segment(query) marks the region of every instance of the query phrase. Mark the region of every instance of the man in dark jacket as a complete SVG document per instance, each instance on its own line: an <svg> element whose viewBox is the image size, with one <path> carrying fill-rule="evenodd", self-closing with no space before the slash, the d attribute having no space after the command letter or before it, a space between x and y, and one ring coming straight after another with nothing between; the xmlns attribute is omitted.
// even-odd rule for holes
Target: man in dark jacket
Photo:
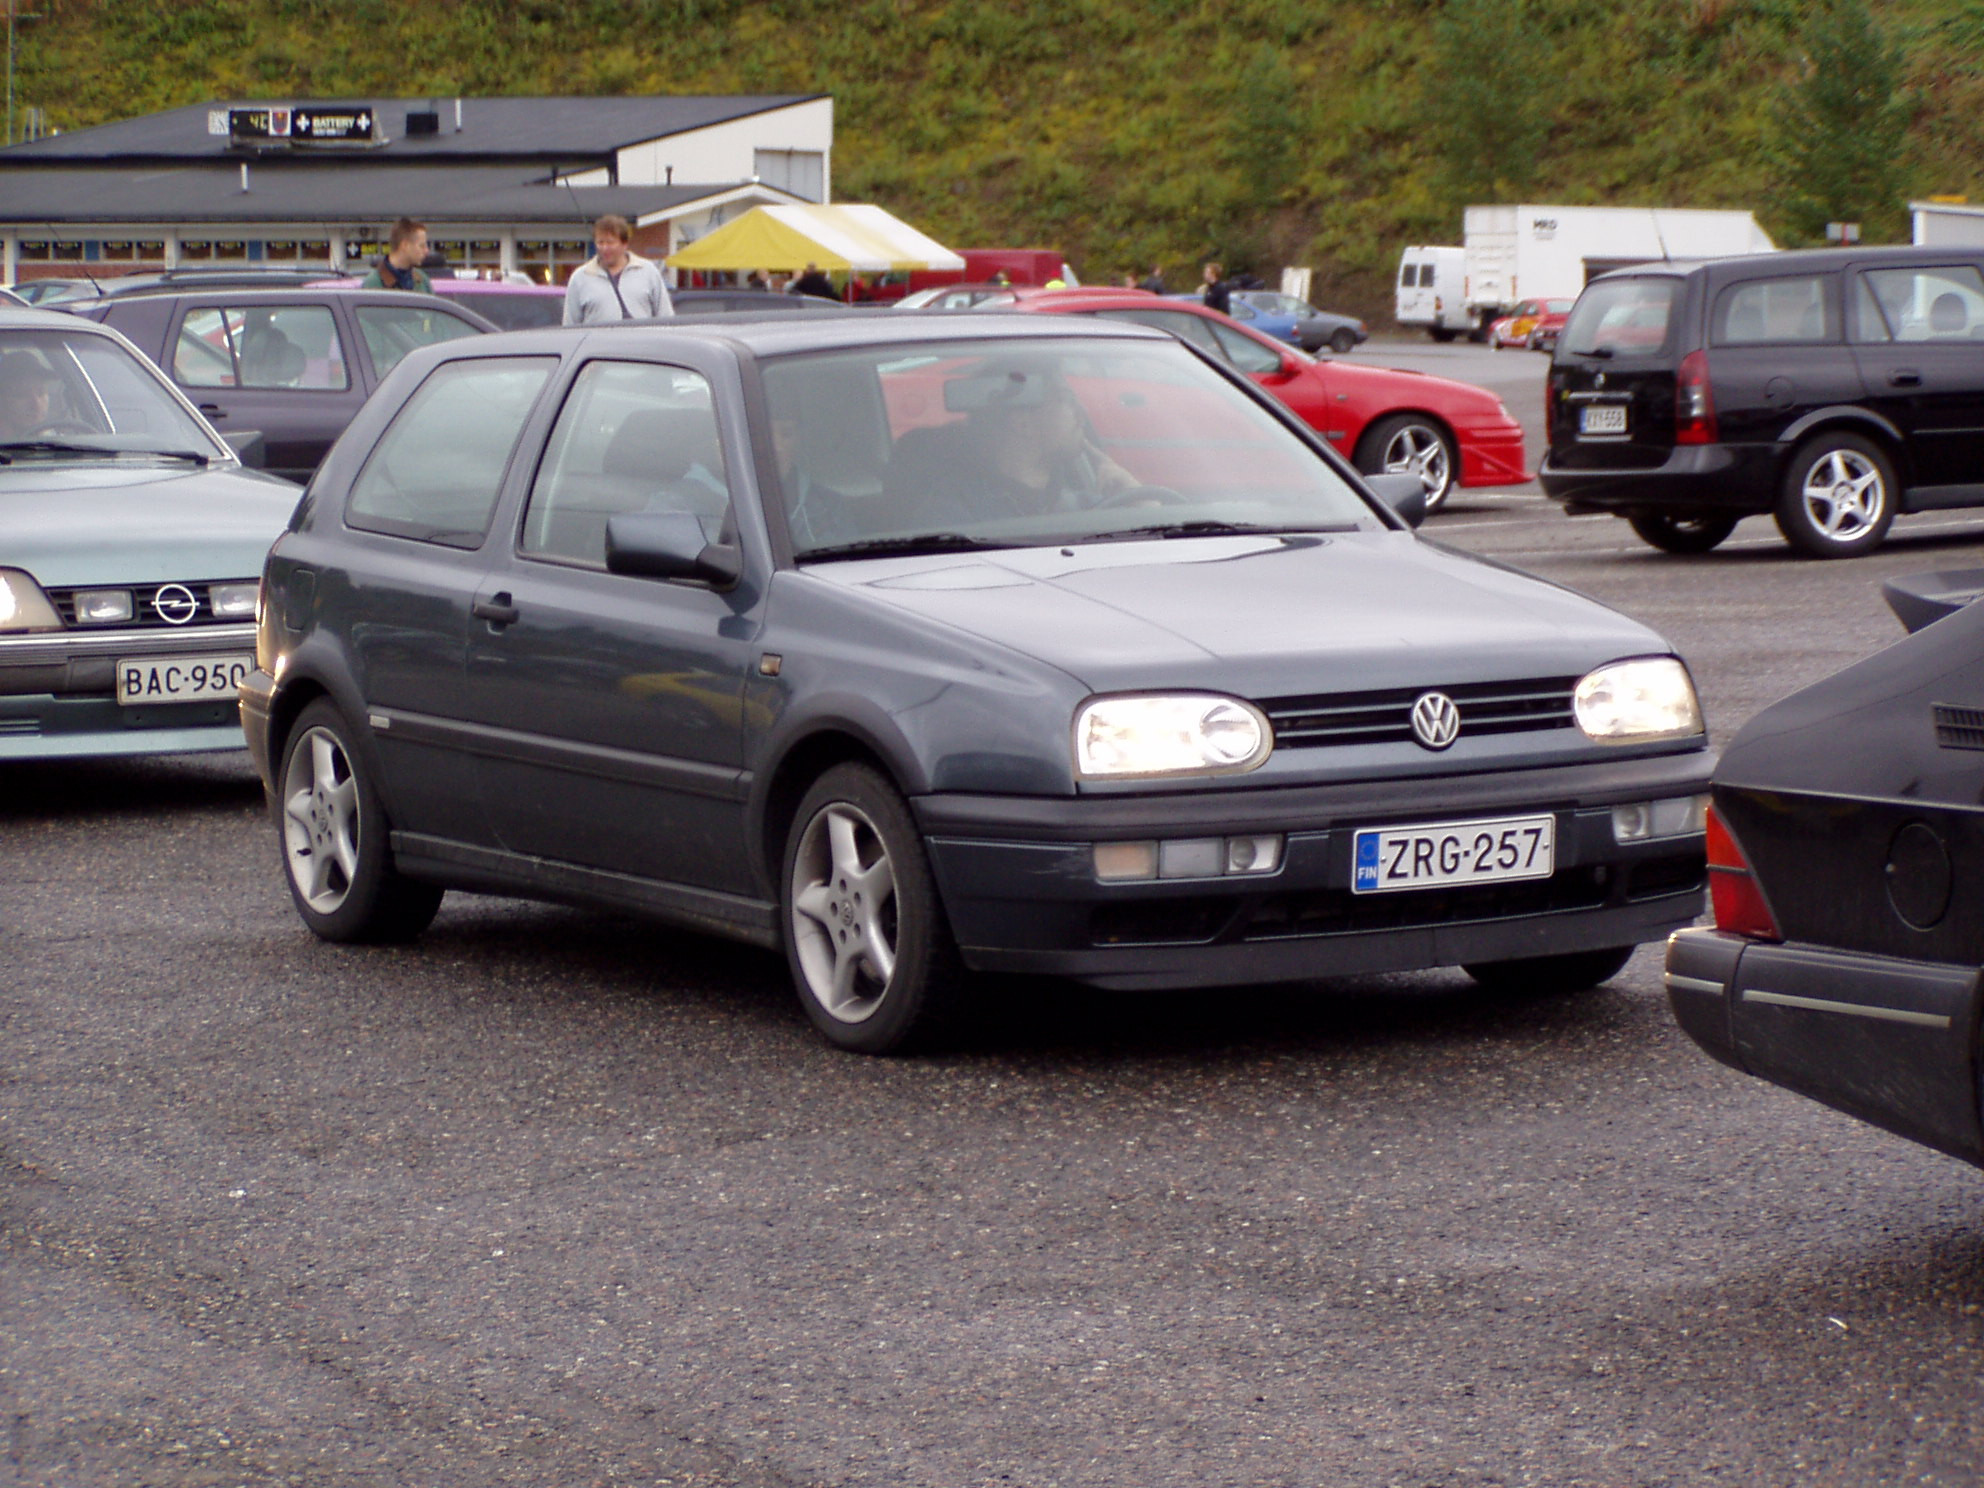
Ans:
<svg viewBox="0 0 1984 1488"><path fill-rule="evenodd" d="M425 225L413 219L401 216L395 223L389 236L388 250L362 282L361 287L394 289L431 293L431 282L420 266L428 255L428 240Z"/></svg>
<svg viewBox="0 0 1984 1488"><path fill-rule="evenodd" d="M1209 262L1204 265L1202 299L1206 307L1224 314L1230 312L1230 288L1224 279L1222 265L1217 262Z"/></svg>
<svg viewBox="0 0 1984 1488"><path fill-rule="evenodd" d="M839 295L828 276L814 263L809 262L804 272L787 288L790 293L805 294L829 300L839 301Z"/></svg>

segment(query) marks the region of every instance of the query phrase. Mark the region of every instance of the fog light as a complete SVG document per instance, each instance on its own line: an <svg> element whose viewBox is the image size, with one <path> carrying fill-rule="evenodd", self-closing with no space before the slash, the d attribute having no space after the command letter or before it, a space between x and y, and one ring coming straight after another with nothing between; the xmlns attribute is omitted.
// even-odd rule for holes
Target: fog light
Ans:
<svg viewBox="0 0 1984 1488"><path fill-rule="evenodd" d="M1230 874L1262 874L1275 872L1279 866L1281 838L1275 835L1228 838L1226 842L1226 871Z"/></svg>
<svg viewBox="0 0 1984 1488"><path fill-rule="evenodd" d="M1707 795L1698 795L1618 806L1613 809L1613 825L1615 841L1621 843L1655 840L1699 834L1704 830Z"/></svg>
<svg viewBox="0 0 1984 1488"><path fill-rule="evenodd" d="M79 591L74 594L74 613L77 624L100 624L125 623L132 620L134 613L133 599L130 591L118 590Z"/></svg>
<svg viewBox="0 0 1984 1488"><path fill-rule="evenodd" d="M1092 850L1095 874L1098 880L1106 882L1148 880L1157 877L1158 845L1153 841L1095 843Z"/></svg>

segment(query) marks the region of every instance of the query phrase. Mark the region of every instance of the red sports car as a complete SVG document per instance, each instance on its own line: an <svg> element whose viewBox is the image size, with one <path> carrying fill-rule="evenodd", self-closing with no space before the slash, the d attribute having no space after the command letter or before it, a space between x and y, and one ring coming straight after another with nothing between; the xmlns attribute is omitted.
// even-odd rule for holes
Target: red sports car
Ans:
<svg viewBox="0 0 1984 1488"><path fill-rule="evenodd" d="M1126 289L1021 290L1010 305L984 307L1046 313L1087 314L1163 328L1243 373L1280 400L1365 473L1413 472L1426 487L1428 512L1439 509L1455 486L1519 485L1534 478L1526 463L1522 429L1498 398L1479 387L1418 372L1318 360L1198 304Z"/></svg>

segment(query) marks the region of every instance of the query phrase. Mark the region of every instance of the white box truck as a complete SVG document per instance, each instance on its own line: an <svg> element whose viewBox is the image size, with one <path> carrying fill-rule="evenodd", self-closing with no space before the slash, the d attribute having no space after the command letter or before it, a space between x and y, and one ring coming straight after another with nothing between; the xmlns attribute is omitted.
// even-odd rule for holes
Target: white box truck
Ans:
<svg viewBox="0 0 1984 1488"><path fill-rule="evenodd" d="M1472 335L1484 335L1488 324L1524 299L1576 298L1589 278L1616 267L1667 259L1695 259L1772 252L1775 246L1749 211L1585 206L1483 205L1464 209L1465 303Z"/></svg>
<svg viewBox="0 0 1984 1488"><path fill-rule="evenodd" d="M1402 327L1424 327L1436 341L1446 341L1471 329L1473 321L1464 301L1464 248L1457 246L1414 246L1407 247L1402 254L1395 296L1395 321Z"/></svg>

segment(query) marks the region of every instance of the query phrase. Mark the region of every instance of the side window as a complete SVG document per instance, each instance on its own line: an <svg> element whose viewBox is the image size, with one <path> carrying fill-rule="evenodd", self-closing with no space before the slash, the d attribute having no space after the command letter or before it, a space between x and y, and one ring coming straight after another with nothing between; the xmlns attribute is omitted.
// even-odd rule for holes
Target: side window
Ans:
<svg viewBox="0 0 1984 1488"><path fill-rule="evenodd" d="M184 386L203 388L233 387L239 384L231 340L223 312L218 309L197 308L188 311L182 321L174 347L170 370L175 380Z"/></svg>
<svg viewBox="0 0 1984 1488"><path fill-rule="evenodd" d="M343 518L350 527L463 548L478 548L486 535L506 468L528 414L557 363L556 357L494 357L451 361L435 369L405 402L370 454L350 492Z"/></svg>
<svg viewBox="0 0 1984 1488"><path fill-rule="evenodd" d="M1973 265L1866 270L1862 278L1877 301L1894 340L1908 342L1984 339L1984 278Z"/></svg>
<svg viewBox="0 0 1984 1488"><path fill-rule="evenodd" d="M296 388L320 390L345 390L351 384L332 310L319 304L268 307L228 308L224 313L238 371L237 386L248 388Z"/></svg>
<svg viewBox="0 0 1984 1488"><path fill-rule="evenodd" d="M1853 310L1849 335L1852 341L1863 344L1891 342L1893 337L1870 284L1865 276L1855 276L1852 300Z"/></svg>
<svg viewBox="0 0 1984 1488"><path fill-rule="evenodd" d="M698 373L658 364L596 361L583 367L563 405L534 482L524 520L521 548L525 553L604 567L606 521L616 513L654 511L686 512L700 517L713 539L721 529L731 500L710 384Z"/></svg>
<svg viewBox="0 0 1984 1488"><path fill-rule="evenodd" d="M1212 323L1189 313L1158 310L1111 310L1099 312L1100 318L1127 321L1166 331L1211 354L1226 359L1225 354L1212 332Z"/></svg>
<svg viewBox="0 0 1984 1488"><path fill-rule="evenodd" d="M1713 319L1712 344L1720 346L1826 342L1839 340L1834 275L1822 274L1749 281L1727 287L1718 298Z"/></svg>
<svg viewBox="0 0 1984 1488"><path fill-rule="evenodd" d="M1206 322L1214 334L1224 357L1242 372L1254 374L1279 372L1283 364L1282 353L1217 322Z"/></svg>
<svg viewBox="0 0 1984 1488"><path fill-rule="evenodd" d="M355 309L358 326L377 376L382 379L407 353L420 347L479 333L479 328L462 318L437 308L415 305L359 305Z"/></svg>

